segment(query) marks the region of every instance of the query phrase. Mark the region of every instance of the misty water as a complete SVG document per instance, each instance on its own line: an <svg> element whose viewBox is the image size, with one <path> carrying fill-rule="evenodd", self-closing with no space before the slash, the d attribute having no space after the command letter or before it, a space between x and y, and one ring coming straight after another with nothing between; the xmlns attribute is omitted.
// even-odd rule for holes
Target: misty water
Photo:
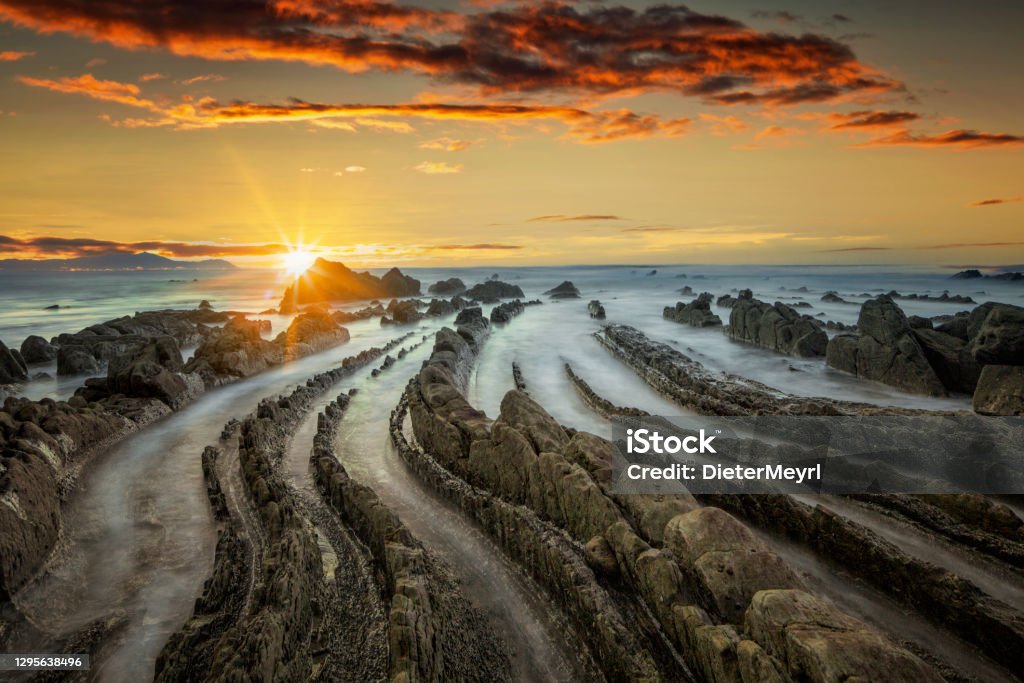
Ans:
<svg viewBox="0 0 1024 683"><path fill-rule="evenodd" d="M719 296L749 286L761 300L791 302L803 298L814 306L800 311L847 323L855 323L860 306L820 303L821 294L832 289L852 303L886 290L937 295L943 291L1018 304L1024 303L1024 288L1020 284L949 280L950 271L928 269L641 266L623 267L407 269L425 285L455 275L471 286L495 274L545 302L492 331L470 380L469 399L495 418L503 395L513 387L511 362L520 363L530 394L565 425L610 437L610 426L583 403L564 373L565 362L607 400L666 416L685 412L656 393L591 338L602 325L588 316L586 301L600 298L607 311L607 322L628 324L698 360L712 370L735 373L795 394L829 396L899 406L953 409L969 409L968 396L939 399L914 396L826 368L823 361L795 359L728 340L720 329L696 329L662 319L662 308L695 296L677 294L684 285ZM205 394L195 403L98 454L65 504L63 540L49 567L17 596L17 603L37 625L57 633L68 633L112 612L123 612L129 623L102 666L105 680L141 680L152 674L154 659L170 634L186 620L212 566L215 534L203 483L200 456L205 445L215 443L225 422L251 412L261 398L275 395L354 354L406 332L371 320L350 324L350 343ZM359 388L339 431L339 456L355 477L370 485L401 515L413 532L457 570L469 596L516 645L518 669L543 680L565 678L570 668L554 641L552 615L493 544L460 514L428 492L403 465L388 443L386 420L410 377L430 352L429 341L375 380L365 373L339 384ZM284 285L273 272L245 270L232 273L0 273L0 339L15 348L28 333L49 337L141 310L194 307L206 298L218 309L257 313L276 305ZM22 390L30 397L71 395L83 376L32 381ZM970 309L967 305L900 300L905 313L932 316ZM552 302L542 293L565 280L574 281L582 298ZM408 328L416 333L407 344L442 324L451 324L451 316ZM267 315L278 333L290 318ZM917 539L906 537L916 554L928 551ZM992 580L981 567L973 569L980 584ZM298 447L310 433L312 422L301 426ZM935 548L937 563L955 559ZM301 476L306 465L295 461L293 474ZM1018 602L1016 588L1001 596ZM30 369L55 374L47 365ZM715 309L725 322L729 311Z"/></svg>

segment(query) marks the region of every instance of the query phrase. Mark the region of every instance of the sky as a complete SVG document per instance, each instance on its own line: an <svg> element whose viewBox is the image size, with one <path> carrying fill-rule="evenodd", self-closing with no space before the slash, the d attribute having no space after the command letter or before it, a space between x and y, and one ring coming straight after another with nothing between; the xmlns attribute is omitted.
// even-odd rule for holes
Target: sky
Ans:
<svg viewBox="0 0 1024 683"><path fill-rule="evenodd" d="M1024 5L1015 0L885 2L873 0L672 3L466 0L415 3L366 0L165 0L0 0L0 258L63 258L102 253L148 251L176 258L226 258L240 265L277 265L288 252L309 251L359 266L590 264L616 263L911 264L990 266L1024 263L1024 54L1019 38Z"/></svg>

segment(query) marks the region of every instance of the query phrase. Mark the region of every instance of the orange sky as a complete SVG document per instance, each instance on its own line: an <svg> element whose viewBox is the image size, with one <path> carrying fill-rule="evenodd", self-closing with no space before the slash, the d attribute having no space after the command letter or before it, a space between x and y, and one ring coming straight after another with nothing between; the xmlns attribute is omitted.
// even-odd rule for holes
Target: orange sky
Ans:
<svg viewBox="0 0 1024 683"><path fill-rule="evenodd" d="M355 265L476 263L513 264L672 262L1012 264L1024 262L1024 149L1022 56L1016 31L1024 18L1020 3L998 0L971 8L961 3L789 2L770 9L745 1L665 8L643 3L385 3L366 0L240 0L229 15L181 0L159 3L69 3L56 0L0 0L0 137L6 158L0 173L0 258L56 258L139 249L182 258L225 257L239 264L275 264L297 242Z"/></svg>

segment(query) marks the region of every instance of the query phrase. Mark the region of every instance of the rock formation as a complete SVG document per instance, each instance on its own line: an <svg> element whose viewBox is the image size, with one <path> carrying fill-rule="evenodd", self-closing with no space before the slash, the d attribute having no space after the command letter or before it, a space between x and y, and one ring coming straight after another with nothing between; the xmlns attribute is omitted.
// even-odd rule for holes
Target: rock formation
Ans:
<svg viewBox="0 0 1024 683"><path fill-rule="evenodd" d="M1009 272L994 274L984 274L976 269L968 269L951 276L951 279L972 280L976 279L1015 282L1024 281L1024 272Z"/></svg>
<svg viewBox="0 0 1024 683"><path fill-rule="evenodd" d="M27 365L20 352L15 349L10 349L0 340L0 384L12 384L28 380L28 372Z"/></svg>
<svg viewBox="0 0 1024 683"><path fill-rule="evenodd" d="M726 333L730 338L799 357L819 357L825 355L828 337L814 318L800 314L790 307L780 302L769 304L750 298L741 298L733 305Z"/></svg>
<svg viewBox="0 0 1024 683"><path fill-rule="evenodd" d="M722 322L718 315L714 314L709 307L714 295L704 292L691 302L687 304L679 302L673 307L664 307L662 316L666 319L700 328L716 326L720 326Z"/></svg>
<svg viewBox="0 0 1024 683"><path fill-rule="evenodd" d="M460 294L466 291L466 285L460 278L451 278L450 279L438 281L428 287L428 293L443 296Z"/></svg>
<svg viewBox="0 0 1024 683"><path fill-rule="evenodd" d="M571 281L563 281L561 284L543 293L553 299L580 298L580 292Z"/></svg>
<svg viewBox="0 0 1024 683"><path fill-rule="evenodd" d="M52 344L41 337L36 335L30 335L23 340L20 349L23 359L29 364L38 364L50 362L57 357L57 348Z"/></svg>
<svg viewBox="0 0 1024 683"><path fill-rule="evenodd" d="M589 314L592 319L603 320L606 318L606 313L604 307L599 300L591 300L588 305L588 310Z"/></svg>
<svg viewBox="0 0 1024 683"><path fill-rule="evenodd" d="M294 312L301 306L312 303L329 302L341 302L398 297L418 296L420 292L420 282L413 278L403 275L399 269L393 268L380 278L368 272L355 272L340 263L318 258L307 271L287 288L278 307L282 315Z"/></svg>
<svg viewBox="0 0 1024 683"><path fill-rule="evenodd" d="M501 299L524 298L525 294L519 286L506 283L494 279L475 285L466 292L466 296L471 299L484 303L496 303Z"/></svg>

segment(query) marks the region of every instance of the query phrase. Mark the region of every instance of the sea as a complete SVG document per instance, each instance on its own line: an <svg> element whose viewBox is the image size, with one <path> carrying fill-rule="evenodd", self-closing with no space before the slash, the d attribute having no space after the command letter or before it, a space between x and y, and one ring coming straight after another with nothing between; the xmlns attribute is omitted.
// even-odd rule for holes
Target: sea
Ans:
<svg viewBox="0 0 1024 683"><path fill-rule="evenodd" d="M937 399L914 397L825 368L820 360L795 359L729 340L719 328L696 329L662 319L662 308L694 297L678 293L685 287L719 296L750 287L758 299L788 303L804 300L813 306L799 311L844 323L856 323L860 302L885 291L937 295L945 291L970 297L977 303L991 300L1024 305L1024 284L986 280L955 280L950 269L919 266L776 266L679 264L660 265L437 268L402 268L404 272L422 281L424 297L430 283L458 276L469 286L493 277L521 286L528 299L542 299L546 304L515 321L516 333L504 336L501 344L516 346L508 354L552 359L539 374L562 373L565 355L577 355L580 344L588 350L579 357L586 363L587 354L604 353L587 338L601 324L588 318L586 302L597 298L606 306L608 321L633 325L653 338L675 345L710 368L753 378L785 391L806 395L835 395L900 405L938 407L966 407L967 398ZM271 320L274 335L286 327L290 317L260 313L276 307L289 282L283 271L240 268L229 271L0 272L0 340L16 349L27 335L50 337L139 311L193 308L206 299L217 309L246 312ZM39 376L20 389L22 394L33 398L70 396L84 378L56 377L55 365L32 367L31 374ZM935 316L970 309L974 305L902 300L898 302L908 315ZM581 300L550 301L543 293L568 279L581 291ZM834 291L851 304L831 304L820 301L826 291ZM727 323L729 309L715 309ZM370 270L379 276L387 269Z"/></svg>

